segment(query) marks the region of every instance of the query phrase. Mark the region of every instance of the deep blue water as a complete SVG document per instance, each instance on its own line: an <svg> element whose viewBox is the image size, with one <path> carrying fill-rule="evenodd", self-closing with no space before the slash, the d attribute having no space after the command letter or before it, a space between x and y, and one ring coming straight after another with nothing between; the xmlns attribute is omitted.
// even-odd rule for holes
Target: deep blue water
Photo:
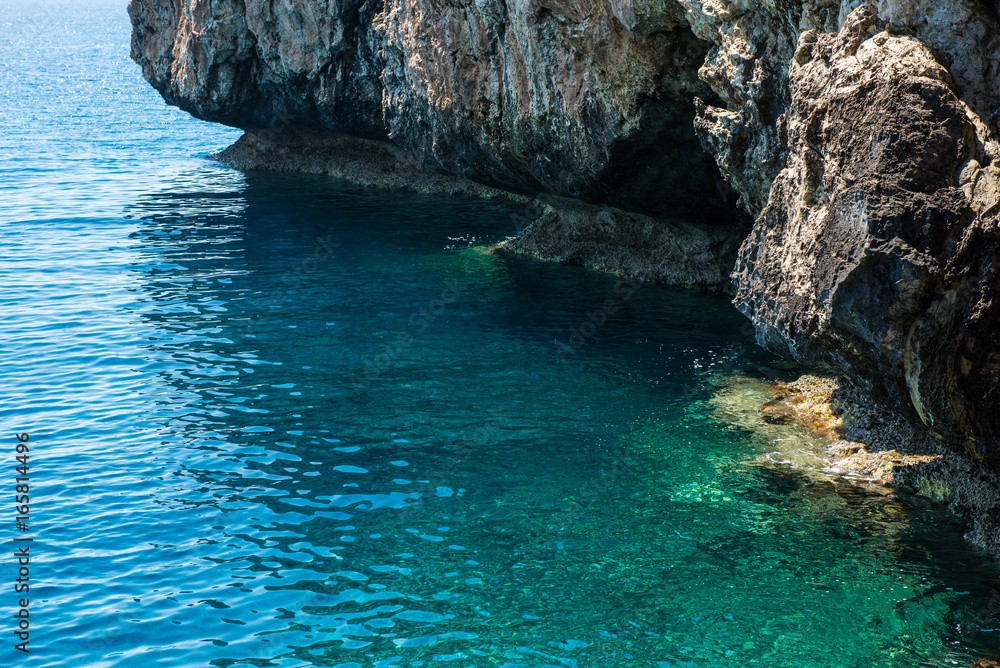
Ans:
<svg viewBox="0 0 1000 668"><path fill-rule="evenodd" d="M240 136L234 129L202 123L164 104L128 58L128 22L123 2L0 2L0 405L4 554L13 554L16 537L32 537L30 656L13 650L16 566L8 555L0 568L2 664L48 667L160 666L519 667L676 666L959 667L1000 648L996 567L961 540L962 524L926 501L878 495L816 472L760 462L772 444L718 415L712 392L773 360L753 347L742 319L722 296L630 285L581 269L491 255L483 250L512 232L511 209L479 201L366 191L322 177L243 175L206 158ZM18 533L14 520L15 432L30 432L30 531ZM612 301L603 326L574 351L571 337Z"/></svg>

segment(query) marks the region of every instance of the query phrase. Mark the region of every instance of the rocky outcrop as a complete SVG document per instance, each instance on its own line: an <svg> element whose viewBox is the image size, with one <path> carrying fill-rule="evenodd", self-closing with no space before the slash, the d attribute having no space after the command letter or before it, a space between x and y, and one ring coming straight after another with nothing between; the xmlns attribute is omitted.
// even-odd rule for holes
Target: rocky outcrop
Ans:
<svg viewBox="0 0 1000 668"><path fill-rule="evenodd" d="M622 275L644 282L661 282L673 285L708 288L725 285L745 231L739 221L726 225L699 226L684 220L664 220L608 207L594 207L559 198L544 198L545 209L520 234L501 245L501 249L539 258L586 266Z"/></svg>
<svg viewBox="0 0 1000 668"><path fill-rule="evenodd" d="M713 97L710 88L696 76L709 46L688 30L680 5L646 0L477 0L131 0L129 8L134 26L133 57L166 100L201 118L255 131L292 124L389 142L413 155L425 167L530 195L540 193L572 197L654 215L683 212L702 219L727 219L726 208L717 204L718 169L701 150L693 128L695 95Z"/></svg>
<svg viewBox="0 0 1000 668"><path fill-rule="evenodd" d="M724 276L735 261L736 305L754 321L761 344L838 372L881 395L932 433L1000 470L1000 314L992 299L998 288L1000 149L995 139L1000 116L1000 2L981 0L333 0L131 0L134 57L166 100L200 117L245 128L248 134L225 157L244 166L279 164L381 179L386 172L439 186L453 177L559 203L509 246L522 251L632 273L651 271L665 280L703 284ZM729 187L755 225L739 224Z"/></svg>
<svg viewBox="0 0 1000 668"><path fill-rule="evenodd" d="M747 228L741 216L728 223L701 225L682 219L657 218L612 207L587 204L573 199L545 195L535 198L519 196L470 180L424 170L413 154L385 142L329 133L316 129L288 128L284 131L249 132L218 155L221 160L240 169L324 173L378 189L402 189L488 198L511 205L511 226L504 231L514 236L494 249L498 252L516 253L618 273L638 281L706 288L729 287L729 274Z"/></svg>
<svg viewBox="0 0 1000 668"><path fill-rule="evenodd" d="M687 17L696 35L714 45L699 73L723 102L715 106L701 99L697 101L696 127L706 149L714 155L724 175L740 195L740 202L745 210L755 217L766 204L771 184L785 162L783 117L789 105L788 72L799 34L804 30L836 31L840 22L840 3L832 0L771 0L764 2L753 0L680 0L687 10Z"/></svg>
<svg viewBox="0 0 1000 668"><path fill-rule="evenodd" d="M853 13L864 6L875 10L882 25L893 32L909 34L931 48L951 75L959 96L990 126L996 128L1000 112L1000 88L996 84L1000 63L1000 26L996 20L999 3L976 0L734 0L676 0L686 7L686 18L697 36L713 46L700 73L724 104L716 106L699 100L696 126L706 148L715 156L723 172L742 197L742 205L756 217L767 203L772 182L785 163L785 115L791 104L789 74L801 35L807 32L837 33Z"/></svg>
<svg viewBox="0 0 1000 668"><path fill-rule="evenodd" d="M1000 313L992 300L999 283L994 261L1000 249L997 210L1000 199L1000 148L986 122L960 96L960 88L933 50L913 36L890 34L873 10L864 7L851 14L839 34L802 33L789 69L790 106L785 121L787 162L770 189L768 202L741 251L735 275L738 307L754 321L761 343L806 361L823 363L876 390L918 418L926 427L1000 469L1000 452L993 438L1000 430L996 409L1000 393L1000 370L995 359Z"/></svg>

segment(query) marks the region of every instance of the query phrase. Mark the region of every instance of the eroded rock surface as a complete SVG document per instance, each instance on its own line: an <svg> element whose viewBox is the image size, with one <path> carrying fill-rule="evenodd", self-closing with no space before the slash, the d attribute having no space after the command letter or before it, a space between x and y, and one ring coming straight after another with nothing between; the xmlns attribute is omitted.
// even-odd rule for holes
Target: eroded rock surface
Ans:
<svg viewBox="0 0 1000 668"><path fill-rule="evenodd" d="M740 194L744 208L756 217L767 203L772 182L786 162L784 115L791 105L789 74L800 37L804 32L837 33L853 12L862 7L872 7L888 30L915 37L932 49L952 76L957 94L994 129L1000 116L1000 86L996 85L1000 68L1000 24L996 21L1000 3L975 0L738 0L676 0L685 6L687 19L697 37L713 45L700 73L723 104L699 101L696 126L705 146L716 158L725 175Z"/></svg>
<svg viewBox="0 0 1000 668"><path fill-rule="evenodd" d="M650 214L685 213L703 218L727 217L718 200L719 173L710 156L703 154L693 128L694 95L713 97L710 89L697 75L709 46L687 28L684 9L672 0L514 0L131 0L129 7L134 26L133 57L167 101L205 119L249 129L300 124L372 139L384 139L414 154L425 167L532 195L540 192L618 206Z"/></svg>
<svg viewBox="0 0 1000 668"><path fill-rule="evenodd" d="M586 266L623 275L641 281L700 287L726 286L727 270L735 261L744 229L739 223L728 225L698 226L684 220L664 220L608 207L594 207L556 198L546 198L547 207L525 230L502 246L504 250L541 258Z"/></svg>
<svg viewBox="0 0 1000 668"><path fill-rule="evenodd" d="M997 216L1000 148L987 124L959 96L960 88L934 52L914 36L889 34L874 11L863 7L852 14L838 34L803 33L789 70L791 104L787 116L787 159L770 190L769 200L741 251L736 273L738 307L754 321L760 342L804 360L824 363L877 390L913 412L929 429L1000 466L1000 454L993 439L1000 426L996 411L1000 370L996 360L1000 314L992 299L998 287L995 260L1000 249Z"/></svg>
<svg viewBox="0 0 1000 668"><path fill-rule="evenodd" d="M349 146L364 158L347 136L392 145L377 158L534 196L570 197L596 206L568 206L537 221L518 244L524 250L617 270L649 265L683 283L683 273L723 277L738 242L743 242L734 273L738 307L754 321L761 344L837 371L879 393L933 434L1000 469L1000 314L993 298L998 288L1000 152L996 137L1000 114L1000 2L990 0L263 0L131 0L134 57L166 99L200 117L245 128L250 135L228 155L249 164L276 156L292 167L300 153L310 169L326 169L321 147ZM756 223L751 234L735 220L719 169ZM685 230L664 221L683 215L695 226ZM658 246L636 264L636 248ZM285 147L278 128L298 138ZM325 136L301 150L302 137Z"/></svg>

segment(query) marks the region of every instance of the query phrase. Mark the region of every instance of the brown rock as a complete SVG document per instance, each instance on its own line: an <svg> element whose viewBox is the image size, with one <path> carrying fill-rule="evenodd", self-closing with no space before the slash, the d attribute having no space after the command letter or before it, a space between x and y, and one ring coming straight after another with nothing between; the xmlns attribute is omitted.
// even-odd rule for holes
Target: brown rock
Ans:
<svg viewBox="0 0 1000 668"><path fill-rule="evenodd" d="M1000 662L994 659L986 658L977 661L972 664L970 664L969 668L1000 668Z"/></svg>

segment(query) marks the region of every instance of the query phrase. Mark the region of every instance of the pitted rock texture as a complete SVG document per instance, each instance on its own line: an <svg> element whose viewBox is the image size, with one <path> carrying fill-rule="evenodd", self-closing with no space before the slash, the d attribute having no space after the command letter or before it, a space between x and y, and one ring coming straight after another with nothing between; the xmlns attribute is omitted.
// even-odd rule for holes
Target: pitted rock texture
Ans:
<svg viewBox="0 0 1000 668"><path fill-rule="evenodd" d="M697 100L696 129L706 149L714 155L724 175L740 195L742 207L755 216L764 208L772 181L785 163L783 115L789 106L788 69L800 33L805 30L836 31L839 27L841 8L838 0L680 0L687 10L686 16L697 36L714 45L700 71L700 75L724 103L715 106L702 99Z"/></svg>
<svg viewBox="0 0 1000 668"><path fill-rule="evenodd" d="M837 33L856 9L867 6L875 10L888 29L895 33L913 36L932 49L952 76L956 94L995 130L1000 119L1000 24L997 19L1000 2L976 0L676 0L685 6L687 20L697 37L713 45L700 74L723 103L699 102L696 126L706 149L715 156L725 176L740 194L743 207L756 217L766 205L773 180L786 163L784 114L790 106L789 71L802 32Z"/></svg>
<svg viewBox="0 0 1000 668"><path fill-rule="evenodd" d="M502 245L503 249L539 258L586 266L619 274L639 281L698 287L727 286L726 268L733 266L744 230L736 225L697 226L683 220L668 221L606 207L599 209L561 198L546 198L547 209L520 234Z"/></svg>
<svg viewBox="0 0 1000 668"><path fill-rule="evenodd" d="M803 33L789 70L791 105L787 115L787 163L770 190L769 201L741 250L736 272L738 307L754 321L760 341L769 348L788 351L798 359L822 362L885 394L939 435L956 443L1000 469L1000 453L994 436L1000 432L1000 357L1000 304L993 305L1000 283L995 260L999 251L1000 147L985 122L960 98L958 85L931 49L914 37L889 34L872 10L863 7L849 16L839 34Z"/></svg>
<svg viewBox="0 0 1000 668"><path fill-rule="evenodd" d="M694 96L715 98L697 74L709 47L687 28L683 8L672 0L512 0L131 0L129 8L134 26L133 57L165 99L201 118L249 129L294 123L372 139L385 139L414 154L425 167L524 193L568 196L652 214L686 214L706 219L726 218L730 212L716 204L719 175L713 160L702 152L693 128Z"/></svg>

